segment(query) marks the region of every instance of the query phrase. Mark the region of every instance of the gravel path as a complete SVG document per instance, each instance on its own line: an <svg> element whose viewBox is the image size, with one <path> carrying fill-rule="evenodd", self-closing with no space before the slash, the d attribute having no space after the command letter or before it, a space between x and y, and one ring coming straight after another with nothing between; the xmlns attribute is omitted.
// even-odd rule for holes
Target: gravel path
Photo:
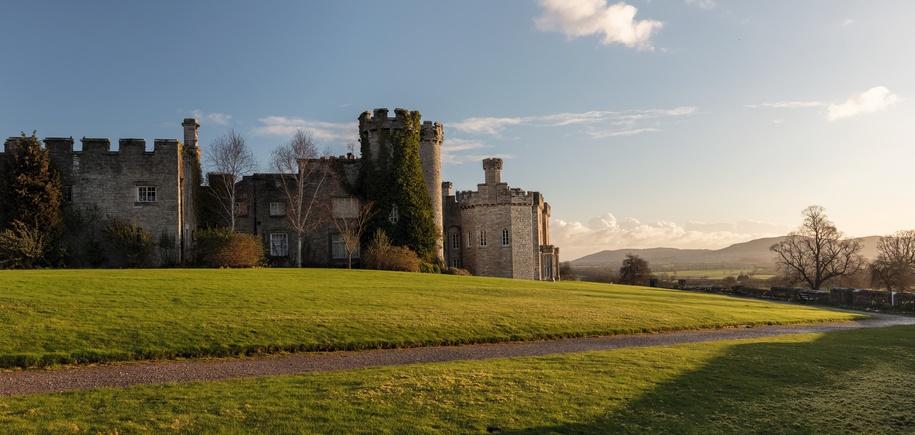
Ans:
<svg viewBox="0 0 915 435"><path fill-rule="evenodd" d="M6 396L38 394L105 387L116 388L136 385L254 377L348 370L372 367L509 357L536 356L595 350L607 350L631 347L660 346L721 340L756 338L800 333L823 332L915 324L915 318L872 313L872 319L849 322L787 326L770 326L649 334L624 335L592 338L477 345L352 352L308 353L260 358L126 363L55 370L25 370L0 373L0 397Z"/></svg>

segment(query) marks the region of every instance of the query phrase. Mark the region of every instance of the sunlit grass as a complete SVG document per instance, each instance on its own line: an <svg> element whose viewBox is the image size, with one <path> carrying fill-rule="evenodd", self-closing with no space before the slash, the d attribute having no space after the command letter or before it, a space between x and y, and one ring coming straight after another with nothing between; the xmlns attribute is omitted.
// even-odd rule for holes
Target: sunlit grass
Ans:
<svg viewBox="0 0 915 435"><path fill-rule="evenodd" d="M0 427L13 432L198 433L571 433L590 434L617 433L911 433L915 428L911 410L915 403L915 341L911 340L915 327L896 327L831 333L581 353L563 355L419 365L281 377L98 390L23 397L0 398Z"/></svg>
<svg viewBox="0 0 915 435"><path fill-rule="evenodd" d="M353 270L306 269L206 270L72 270L0 271L0 367L23 367L119 360L222 356L290 351L350 350L524 340L708 328L741 325L801 323L852 319L858 315L711 295L658 289L575 282L551 283L503 279Z"/></svg>

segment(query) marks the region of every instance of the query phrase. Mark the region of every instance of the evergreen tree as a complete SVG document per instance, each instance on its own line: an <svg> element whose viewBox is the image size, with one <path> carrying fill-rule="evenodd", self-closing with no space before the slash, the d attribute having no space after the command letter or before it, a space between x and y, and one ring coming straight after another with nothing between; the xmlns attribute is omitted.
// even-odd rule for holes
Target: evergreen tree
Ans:
<svg viewBox="0 0 915 435"><path fill-rule="evenodd" d="M3 198L7 213L6 230L3 235L3 260L6 264L30 267L52 261L50 253L54 250L60 235L63 218L62 213L62 191L60 175L51 162L50 153L43 149L34 132L30 138L23 133L16 146L16 151L9 162ZM22 249L26 245L30 245L29 249Z"/></svg>

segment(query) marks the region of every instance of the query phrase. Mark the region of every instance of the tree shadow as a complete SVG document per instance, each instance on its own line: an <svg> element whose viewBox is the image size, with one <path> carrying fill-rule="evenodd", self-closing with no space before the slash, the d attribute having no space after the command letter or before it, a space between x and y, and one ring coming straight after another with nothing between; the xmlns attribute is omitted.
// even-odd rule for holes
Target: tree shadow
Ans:
<svg viewBox="0 0 915 435"><path fill-rule="evenodd" d="M736 344L698 368L658 385L620 408L592 421L507 431L492 426L489 431L497 433L552 434L660 433L911 433L915 432L915 417L911 411L915 404L915 326L900 326L828 333L811 342L775 342Z"/></svg>

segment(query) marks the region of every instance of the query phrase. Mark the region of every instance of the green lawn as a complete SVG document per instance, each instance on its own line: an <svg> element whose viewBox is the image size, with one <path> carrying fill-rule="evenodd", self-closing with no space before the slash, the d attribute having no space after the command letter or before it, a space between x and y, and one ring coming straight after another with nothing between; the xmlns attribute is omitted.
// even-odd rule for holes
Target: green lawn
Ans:
<svg viewBox="0 0 915 435"><path fill-rule="evenodd" d="M847 320L858 315L689 292L577 282L549 283L488 278L350 270L312 269L256 269L252 270L162 269L158 270L66 270L0 271L0 367L26 367L120 360L181 358L300 351L382 348L618 334L749 325Z"/></svg>
<svg viewBox="0 0 915 435"><path fill-rule="evenodd" d="M915 326L889 328L595 352L551 356L433 364L254 379L110 389L0 399L0 427L11 433L420 433L572 433L583 434L628 433L724 434L741 433L900 433L915 433L915 357Z"/></svg>

